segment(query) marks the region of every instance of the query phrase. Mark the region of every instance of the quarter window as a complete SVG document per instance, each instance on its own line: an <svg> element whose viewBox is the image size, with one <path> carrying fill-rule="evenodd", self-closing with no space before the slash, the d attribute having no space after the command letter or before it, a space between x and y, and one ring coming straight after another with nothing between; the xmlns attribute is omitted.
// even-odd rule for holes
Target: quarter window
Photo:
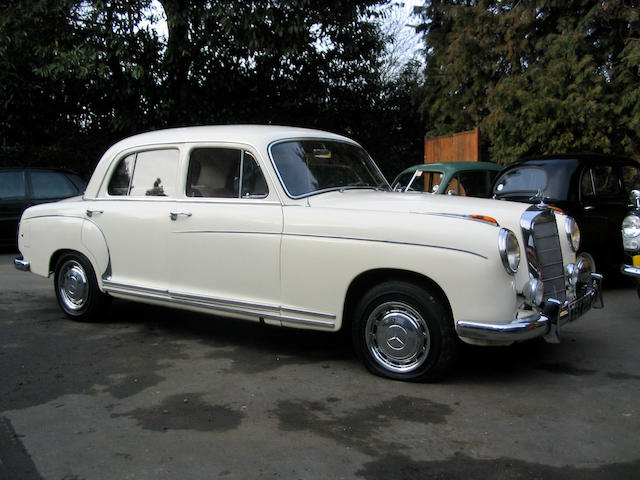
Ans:
<svg viewBox="0 0 640 480"><path fill-rule="evenodd" d="M265 178L254 157L247 152L238 149L220 148L197 148L191 151L186 192L187 197L229 198L262 198L269 194Z"/></svg>
<svg viewBox="0 0 640 480"><path fill-rule="evenodd" d="M108 187L108 195L128 195L132 177L133 175L133 170L135 163L135 154L128 156L121 160L112 177Z"/></svg>

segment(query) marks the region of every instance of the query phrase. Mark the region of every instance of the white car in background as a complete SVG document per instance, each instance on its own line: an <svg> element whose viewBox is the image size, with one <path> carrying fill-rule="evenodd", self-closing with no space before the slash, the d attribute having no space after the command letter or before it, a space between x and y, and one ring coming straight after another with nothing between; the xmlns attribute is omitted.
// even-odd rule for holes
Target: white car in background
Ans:
<svg viewBox="0 0 640 480"><path fill-rule="evenodd" d="M405 380L436 380L449 373L455 362L460 340L479 345L505 345L542 336L556 340L559 327L586 312L600 295L600 276L583 273L575 260L580 236L575 221L546 207L473 198L416 195L393 192L375 164L358 144L347 138L322 131L274 126L208 126L157 131L130 137L112 146L100 160L83 197L30 208L22 216L19 234L20 258L15 260L16 267L45 277L53 274L59 307L72 319L91 321L109 315L104 303L110 296L284 326L328 331L351 330L355 350L369 370L378 375Z"/></svg>

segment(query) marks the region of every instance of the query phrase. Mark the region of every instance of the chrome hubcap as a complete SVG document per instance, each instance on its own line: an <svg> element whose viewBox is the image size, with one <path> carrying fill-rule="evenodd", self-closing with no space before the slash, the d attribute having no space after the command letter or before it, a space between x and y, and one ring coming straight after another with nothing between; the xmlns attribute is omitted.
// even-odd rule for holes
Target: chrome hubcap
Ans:
<svg viewBox="0 0 640 480"><path fill-rule="evenodd" d="M59 279L59 289L60 297L63 303L68 310L75 311L80 310L85 305L88 298L88 294L89 290L87 277L85 271L79 263L71 260L65 263L61 269Z"/></svg>
<svg viewBox="0 0 640 480"><path fill-rule="evenodd" d="M406 373L414 370L424 363L428 355L430 347L430 337L426 322L418 312L410 306L401 302L387 302L374 309L368 317L366 325L366 339L367 347L377 363L386 369L400 373Z"/></svg>

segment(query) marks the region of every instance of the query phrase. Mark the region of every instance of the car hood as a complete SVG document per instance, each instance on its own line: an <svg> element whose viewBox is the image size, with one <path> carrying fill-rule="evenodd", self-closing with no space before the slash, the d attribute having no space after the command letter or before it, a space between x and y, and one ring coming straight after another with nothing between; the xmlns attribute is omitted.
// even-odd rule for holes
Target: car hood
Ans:
<svg viewBox="0 0 640 480"><path fill-rule="evenodd" d="M308 198L309 207L393 212L415 214L453 215L466 216L476 215L494 218L500 224L514 228L514 224L519 224L520 218L530 205L521 203L471 197L464 197L423 193L407 193L367 190L345 190L321 194Z"/></svg>

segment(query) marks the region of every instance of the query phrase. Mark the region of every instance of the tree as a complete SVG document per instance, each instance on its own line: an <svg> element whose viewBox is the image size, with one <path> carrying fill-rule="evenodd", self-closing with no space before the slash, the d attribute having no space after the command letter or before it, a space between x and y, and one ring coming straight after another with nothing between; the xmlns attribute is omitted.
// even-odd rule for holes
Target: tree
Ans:
<svg viewBox="0 0 640 480"><path fill-rule="evenodd" d="M330 0L321 3L308 0L234 0L160 0L166 17L168 37L160 36L153 27L158 21L150 0L64 0L60 2L26 0L15 5L0 4L0 87L3 101L0 113L1 164L63 165L89 173L101 152L115 140L140 131L182 125L228 123L275 123L322 128L357 138L392 170L407 159L408 144L419 154L422 135L409 139L413 126L402 128L403 122L418 122L410 104L409 74L387 82L381 74L385 38L378 20L380 12L378 0ZM383 117L385 131L375 127Z"/></svg>
<svg viewBox="0 0 640 480"><path fill-rule="evenodd" d="M638 59L638 2L579 0L556 2L545 0L526 0L507 2L495 0L443 1L429 1L420 11L424 22L421 27L428 47L421 110L430 133L447 134L480 126L493 160L508 163L519 156L567 151L590 151L625 154L640 154Z"/></svg>

